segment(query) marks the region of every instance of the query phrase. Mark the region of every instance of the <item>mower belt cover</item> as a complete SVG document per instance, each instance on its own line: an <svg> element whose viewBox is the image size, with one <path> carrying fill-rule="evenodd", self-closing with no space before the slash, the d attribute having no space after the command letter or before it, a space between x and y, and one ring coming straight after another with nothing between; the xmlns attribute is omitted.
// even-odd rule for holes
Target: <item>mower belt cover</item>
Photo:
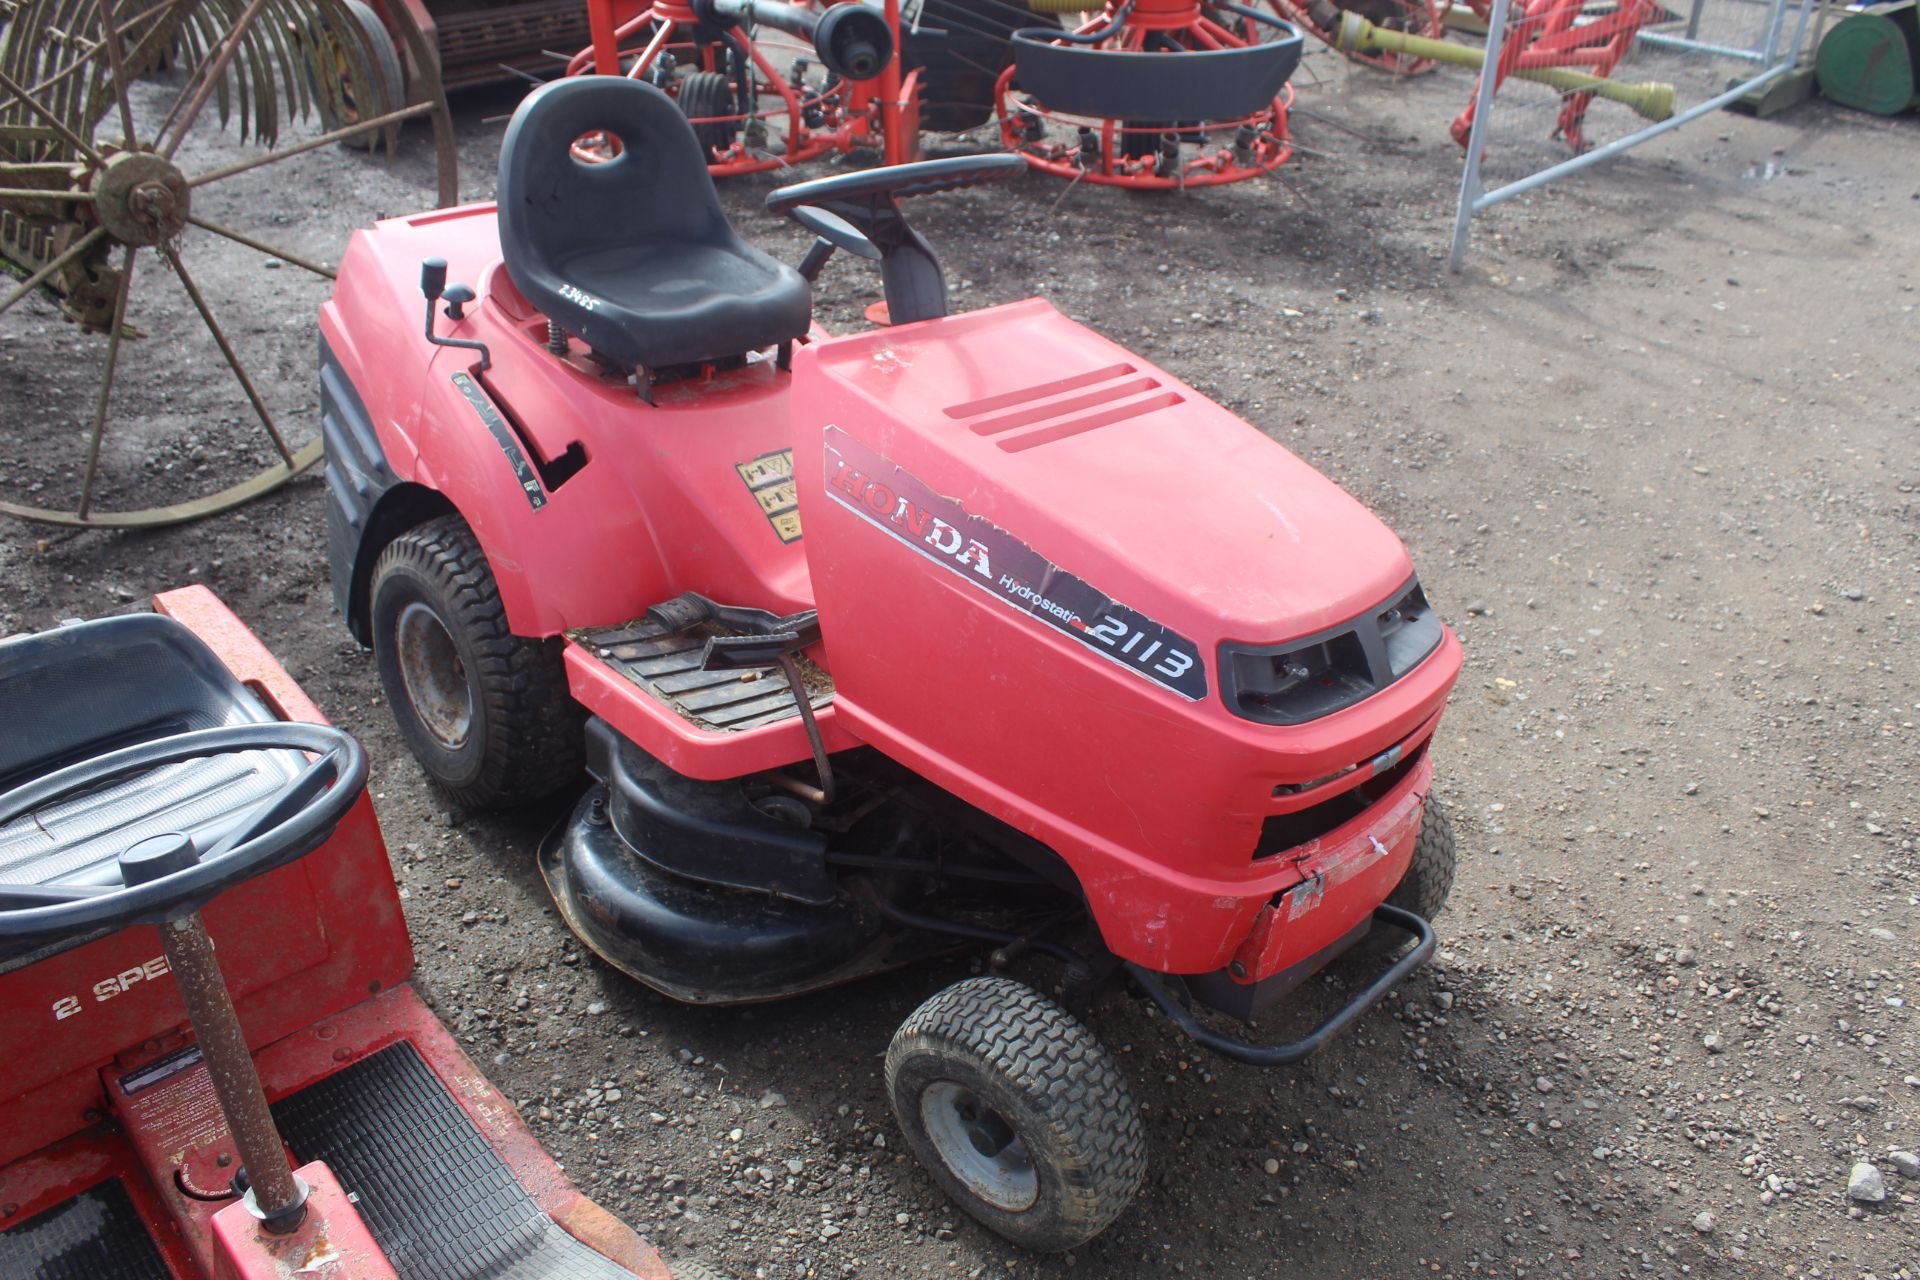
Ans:
<svg viewBox="0 0 1920 1280"><path fill-rule="evenodd" d="M564 78L534 91L515 114L502 143L498 189L499 237L508 274L529 303L622 368L658 369L714 360L800 339L808 332L811 314L810 288L797 272L749 245L734 232L721 209L698 145L674 101L653 86L619 77ZM619 153L600 163L581 163L570 152L575 139L600 130L619 139Z"/></svg>
<svg viewBox="0 0 1920 1280"><path fill-rule="evenodd" d="M815 905L672 874L641 854L607 820L608 793L596 785L543 843L538 858L542 874L569 927L609 963L666 995L686 1003L721 1004L772 1000L833 985L907 961L881 932L880 925L847 899ZM667 833L685 839L690 830Z"/></svg>
<svg viewBox="0 0 1920 1280"><path fill-rule="evenodd" d="M1068 114L1116 119L1224 121L1246 116L1268 108L1300 63L1303 37L1289 26L1287 38L1235 48L1154 52L1125 51L1061 42L1057 31L1030 29L1013 34L1017 84L1051 109Z"/></svg>
<svg viewBox="0 0 1920 1280"><path fill-rule="evenodd" d="M837 892L825 860L827 840L818 833L781 822L750 806L735 783L704 783L678 774L618 734L596 717L587 726L588 769L607 786L607 817L616 833L639 858L670 874L714 885L750 890L820 907L833 902Z"/></svg>

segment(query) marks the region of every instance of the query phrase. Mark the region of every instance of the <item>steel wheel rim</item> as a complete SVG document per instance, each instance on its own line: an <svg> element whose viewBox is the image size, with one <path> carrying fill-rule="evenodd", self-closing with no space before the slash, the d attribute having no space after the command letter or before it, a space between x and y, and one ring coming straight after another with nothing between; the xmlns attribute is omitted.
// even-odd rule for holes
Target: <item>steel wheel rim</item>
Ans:
<svg viewBox="0 0 1920 1280"><path fill-rule="evenodd" d="M193 272L194 248L229 241L330 280L333 268L278 246L220 222L191 207L194 191L338 141L378 138L410 118L432 116L440 205L458 199L452 125L430 46L402 10L400 40L421 71L420 102L199 173L178 150L196 126L222 128L233 101L242 103L240 133L271 142L281 122L309 114L307 88L275 107L264 98L302 63L300 41L320 25L292 35L284 19L290 0L27 0L18 22L47 24L72 36L34 46L0 32L0 124L11 126L12 140L0 133L0 213L10 218L8 241L26 279L0 273L0 316L35 293L53 292L108 341L78 362L92 365L93 388L81 393L82 372L46 383L69 403L85 448L76 497L65 508L30 499L43 484L55 489L59 450L45 453L39 482L0 493L0 516L76 528L158 527L210 516L272 491L312 466L321 452L320 440L288 441L250 371L277 357L259 328L223 329L220 298L203 293ZM186 499L139 509L110 509L155 481L112 461L132 456L124 433L104 452L108 430L132 427L171 443L178 437L146 416L152 356L122 362L122 338L138 336L146 305L128 305L135 281L165 318L148 340L199 331L198 348L210 357L208 385L224 385L241 435L226 456L258 467L260 454L273 460L249 476L231 469L172 478ZM189 69L170 110L154 85L141 90L145 111L135 112L132 87L168 51L180 51ZM107 178L131 159L142 162L133 201ZM340 9L339 0L313 0L315 15ZM130 207L145 225L129 224ZM177 305L182 290L192 309Z"/></svg>
<svg viewBox="0 0 1920 1280"><path fill-rule="evenodd" d="M433 608L417 601L405 605L396 618L394 633L396 660L409 703L420 723L443 748L456 751L463 747L471 735L474 718L474 698L464 665L450 631Z"/></svg>
<svg viewBox="0 0 1920 1280"><path fill-rule="evenodd" d="M1017 1213L1032 1209L1039 1197L1038 1176L1025 1143L1010 1123L972 1090L956 1082L944 1080L931 1083L920 1093L921 1122L944 1166L976 1198L1002 1211Z"/></svg>

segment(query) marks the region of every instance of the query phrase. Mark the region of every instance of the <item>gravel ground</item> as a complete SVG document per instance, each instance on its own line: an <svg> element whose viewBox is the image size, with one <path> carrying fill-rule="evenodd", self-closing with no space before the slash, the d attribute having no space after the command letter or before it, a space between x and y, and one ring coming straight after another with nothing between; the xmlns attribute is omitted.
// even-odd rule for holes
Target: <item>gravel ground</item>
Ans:
<svg viewBox="0 0 1920 1280"><path fill-rule="evenodd" d="M461 816L430 789L392 730L369 658L348 639L327 594L319 479L202 526L140 536L0 528L0 633L139 607L148 592L199 580L215 587L376 760L373 784L431 1000L587 1190L676 1256L694 1252L738 1277L1147 1275L1920 1276L1914 1149L1920 1146L1920 1034L1916 1030L1920 510L1914 353L1920 332L1920 126L1812 105L1770 122L1726 116L1489 216L1461 277L1441 262L1460 161L1443 128L1468 89L1463 75L1395 81L1314 54L1295 126L1307 152L1274 181L1163 199L1029 180L914 205L968 307L1039 293L1227 404L1348 486L1402 534L1468 656L1435 756L1464 857L1437 959L1352 1033L1301 1069L1261 1072L1199 1054L1131 999L1111 999L1096 1018L1142 1101L1154 1154L1147 1188L1113 1230L1072 1257L1023 1256L958 1214L906 1155L881 1093L880 1055L897 1022L964 964L913 971L765 1009L693 1011L652 996L585 953L557 922L530 859L556 813ZM203 348L147 343L111 480L129 494L233 465L242 411ZM85 386L63 362L86 347L39 302L0 321L8 490L71 483ZM427 169L417 138L396 166L326 150L277 167L275 184L231 199L314 254L335 258L351 226L422 203ZM315 429L310 321L324 284L192 241L220 307L264 356L263 390L302 434ZM487 189L506 98L459 103L467 189ZM767 181L724 188L746 234L793 259L803 237L758 211ZM878 280L842 261L824 282L823 319L851 328ZM1320 989L1264 1030L1277 1036L1329 1006Z"/></svg>

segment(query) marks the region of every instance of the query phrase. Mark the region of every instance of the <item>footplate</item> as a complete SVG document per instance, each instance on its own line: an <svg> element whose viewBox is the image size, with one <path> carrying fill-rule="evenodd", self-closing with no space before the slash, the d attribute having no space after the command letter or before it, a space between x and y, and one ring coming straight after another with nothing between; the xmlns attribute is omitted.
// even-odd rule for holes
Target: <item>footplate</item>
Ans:
<svg viewBox="0 0 1920 1280"><path fill-rule="evenodd" d="M621 625L568 632L569 638L688 720L701 727L722 732L743 731L800 715L799 703L779 665L709 670L704 665L709 639L749 634L709 621L679 631L660 622L643 618ZM819 710L833 703L833 678L824 670L802 657L796 659L813 708Z"/></svg>

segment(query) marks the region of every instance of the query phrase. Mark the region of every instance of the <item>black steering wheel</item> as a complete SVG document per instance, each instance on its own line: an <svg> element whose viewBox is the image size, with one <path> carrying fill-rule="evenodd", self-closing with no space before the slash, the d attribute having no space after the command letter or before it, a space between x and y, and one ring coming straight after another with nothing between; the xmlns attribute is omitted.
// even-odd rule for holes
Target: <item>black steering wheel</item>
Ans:
<svg viewBox="0 0 1920 1280"><path fill-rule="evenodd" d="M368 774L367 753L350 735L329 725L297 722L222 727L176 734L87 759L0 794L0 827L67 794L99 787L128 774L199 757L255 750L298 750L318 756L275 794L258 803L226 836L204 851L182 834L153 836L133 844L119 859L122 887L81 884L0 884L0 944L76 940L134 924L155 923L187 915L232 886L298 859L322 845L364 789Z"/></svg>
<svg viewBox="0 0 1920 1280"><path fill-rule="evenodd" d="M998 153L943 158L813 179L776 189L767 198L768 211L791 217L818 237L799 270L811 282L836 248L880 261L891 324L938 318L948 313L943 271L931 246L907 224L897 201L1011 179L1027 171L1027 162L1018 155Z"/></svg>
<svg viewBox="0 0 1920 1280"><path fill-rule="evenodd" d="M959 156L875 168L812 179L778 188L767 196L767 209L776 214L789 214L800 206L842 201L865 201L877 196L895 200L965 188L989 182L1006 181L1028 170L1024 158L1007 152L971 156Z"/></svg>

